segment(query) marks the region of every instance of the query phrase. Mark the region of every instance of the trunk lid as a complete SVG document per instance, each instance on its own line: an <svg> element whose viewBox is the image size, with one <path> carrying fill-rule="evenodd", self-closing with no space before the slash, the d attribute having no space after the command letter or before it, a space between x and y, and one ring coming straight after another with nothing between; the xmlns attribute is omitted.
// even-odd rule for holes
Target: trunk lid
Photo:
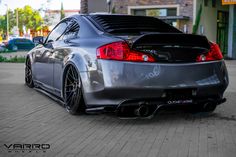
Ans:
<svg viewBox="0 0 236 157"><path fill-rule="evenodd" d="M196 57L208 53L210 49L210 45L209 42L205 36L196 35L180 33L159 33L161 34L156 33L154 34L147 34L137 37L129 39L126 39L129 43L132 49L149 54L150 54L158 61L156 62L177 63L181 63L196 62Z"/></svg>

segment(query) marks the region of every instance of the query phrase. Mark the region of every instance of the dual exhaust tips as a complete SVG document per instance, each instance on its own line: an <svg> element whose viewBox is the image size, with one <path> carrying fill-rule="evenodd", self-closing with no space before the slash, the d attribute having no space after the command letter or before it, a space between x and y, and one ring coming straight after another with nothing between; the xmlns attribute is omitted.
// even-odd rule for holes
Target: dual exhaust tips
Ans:
<svg viewBox="0 0 236 157"><path fill-rule="evenodd" d="M155 114L161 107L165 106L166 105L162 103L158 103L154 104L155 103L149 104L148 102L142 101L140 102L134 102L130 103L127 105L123 105L119 106L117 110L116 110L119 117L124 119L129 118L138 118L151 119ZM197 104L190 105L186 105L188 108L188 106L190 107L190 111L194 110L194 112L207 112L209 113L214 111L217 105L218 105L226 101L226 99L222 99L217 101L211 100L210 100ZM185 106L185 104L178 104L175 106Z"/></svg>

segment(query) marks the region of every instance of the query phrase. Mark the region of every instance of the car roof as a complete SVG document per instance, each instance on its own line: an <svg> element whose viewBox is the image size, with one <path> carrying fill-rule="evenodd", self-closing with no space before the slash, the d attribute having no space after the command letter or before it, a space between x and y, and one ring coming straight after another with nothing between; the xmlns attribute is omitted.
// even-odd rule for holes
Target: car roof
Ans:
<svg viewBox="0 0 236 157"><path fill-rule="evenodd" d="M21 38L17 37L19 38L14 38L9 40L8 42L13 42L17 40L23 40L21 39L25 40L33 42L32 41L32 40L25 38Z"/></svg>
<svg viewBox="0 0 236 157"><path fill-rule="evenodd" d="M17 37L17 38L10 39L13 40L22 39L27 40L31 40L27 38L21 38Z"/></svg>

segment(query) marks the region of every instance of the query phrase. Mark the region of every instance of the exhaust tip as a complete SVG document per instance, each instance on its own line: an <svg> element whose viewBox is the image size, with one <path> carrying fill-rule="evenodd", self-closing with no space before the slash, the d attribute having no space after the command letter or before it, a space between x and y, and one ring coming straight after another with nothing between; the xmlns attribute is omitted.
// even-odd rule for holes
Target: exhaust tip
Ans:
<svg viewBox="0 0 236 157"><path fill-rule="evenodd" d="M205 103L203 106L203 112L212 112L216 109L217 105L216 103L212 102L207 102L209 103Z"/></svg>
<svg viewBox="0 0 236 157"><path fill-rule="evenodd" d="M149 116L150 111L148 106L144 105L139 106L136 110L135 108L134 114L141 117L145 117Z"/></svg>

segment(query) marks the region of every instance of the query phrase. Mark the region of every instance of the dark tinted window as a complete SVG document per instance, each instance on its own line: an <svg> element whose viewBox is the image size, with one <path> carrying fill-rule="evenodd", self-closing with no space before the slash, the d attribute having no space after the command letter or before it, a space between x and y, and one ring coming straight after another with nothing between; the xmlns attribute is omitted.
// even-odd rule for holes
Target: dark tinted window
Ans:
<svg viewBox="0 0 236 157"><path fill-rule="evenodd" d="M66 30L67 28L67 23L65 22L60 23L58 26L56 26L49 35L47 39L47 42L50 42L55 41L59 39L60 39L60 38Z"/></svg>
<svg viewBox="0 0 236 157"><path fill-rule="evenodd" d="M156 18L152 17L142 16L137 16L117 15L90 15L90 17L95 24L106 32L114 34L142 34L146 32L174 32L179 33L181 32L177 29Z"/></svg>
<svg viewBox="0 0 236 157"><path fill-rule="evenodd" d="M68 29L63 36L62 40L63 39L72 39L78 37L78 35L80 28L79 24L75 21L71 21L68 27Z"/></svg>
<svg viewBox="0 0 236 157"><path fill-rule="evenodd" d="M144 9L136 9L134 10L133 11L133 15L140 16L146 16L146 10Z"/></svg>
<svg viewBox="0 0 236 157"><path fill-rule="evenodd" d="M23 39L25 38L21 39L14 39L15 41L15 43L30 43L32 42L28 39Z"/></svg>
<svg viewBox="0 0 236 157"><path fill-rule="evenodd" d="M212 0L212 7L216 7L216 0Z"/></svg>
<svg viewBox="0 0 236 157"><path fill-rule="evenodd" d="M169 8L167 11L167 16L176 16L177 14L177 9L175 8Z"/></svg>

